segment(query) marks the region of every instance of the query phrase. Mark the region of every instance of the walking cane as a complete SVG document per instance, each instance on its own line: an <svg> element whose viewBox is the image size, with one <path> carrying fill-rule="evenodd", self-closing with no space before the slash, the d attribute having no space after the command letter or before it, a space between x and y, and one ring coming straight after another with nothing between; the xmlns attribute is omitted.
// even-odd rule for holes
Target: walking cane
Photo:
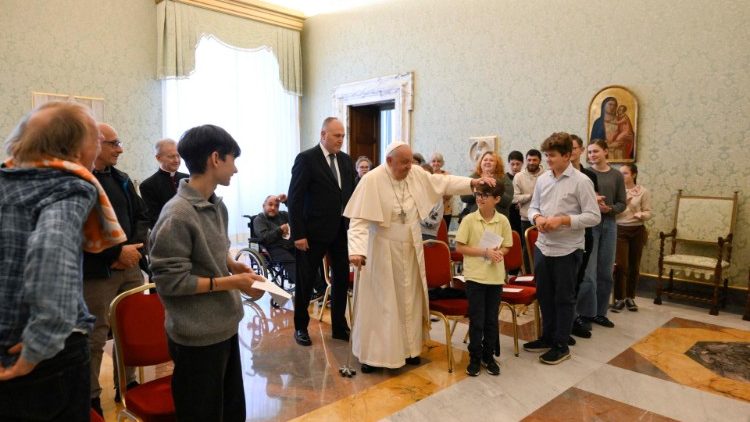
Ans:
<svg viewBox="0 0 750 422"><path fill-rule="evenodd" d="M339 367L339 372L342 377L352 378L356 374L356 370L351 365L351 358L353 354L353 349L352 342L355 324L354 318L356 313L358 297L358 292L361 269L361 264L356 266L355 273L354 289L353 293L354 299L353 303L351 327L349 338L349 347L346 365Z"/></svg>

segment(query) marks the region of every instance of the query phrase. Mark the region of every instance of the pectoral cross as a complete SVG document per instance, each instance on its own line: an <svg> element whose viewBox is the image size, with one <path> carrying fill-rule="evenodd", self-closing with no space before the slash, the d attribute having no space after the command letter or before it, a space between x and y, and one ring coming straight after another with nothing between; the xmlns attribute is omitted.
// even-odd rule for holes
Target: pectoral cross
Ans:
<svg viewBox="0 0 750 422"><path fill-rule="evenodd" d="M405 224L406 214L403 209L402 209L399 214L400 219L402 224Z"/></svg>

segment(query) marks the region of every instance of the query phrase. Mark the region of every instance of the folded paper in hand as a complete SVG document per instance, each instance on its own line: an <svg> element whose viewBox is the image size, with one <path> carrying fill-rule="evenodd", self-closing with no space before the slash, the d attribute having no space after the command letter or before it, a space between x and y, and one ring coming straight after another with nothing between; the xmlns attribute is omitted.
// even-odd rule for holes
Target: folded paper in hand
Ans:
<svg viewBox="0 0 750 422"><path fill-rule="evenodd" d="M480 239L478 247L481 249L495 249L500 247L503 241L503 237L497 234L487 230L486 229Z"/></svg>
<svg viewBox="0 0 750 422"><path fill-rule="evenodd" d="M277 285L264 278L264 281L255 281L252 286L255 290L256 289L262 290L267 292L271 295L273 299L280 307L284 305L291 298L291 294L281 288Z"/></svg>

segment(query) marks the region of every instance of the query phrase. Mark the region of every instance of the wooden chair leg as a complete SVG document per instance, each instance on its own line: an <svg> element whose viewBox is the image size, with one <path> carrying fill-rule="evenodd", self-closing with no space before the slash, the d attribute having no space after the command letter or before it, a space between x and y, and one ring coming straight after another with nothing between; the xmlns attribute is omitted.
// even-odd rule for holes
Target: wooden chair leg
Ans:
<svg viewBox="0 0 750 422"><path fill-rule="evenodd" d="M711 301L711 308L709 314L715 316L719 314L718 305L719 302L718 297L719 285L721 282L720 274L716 273L714 277L713 295Z"/></svg>
<svg viewBox="0 0 750 422"><path fill-rule="evenodd" d="M457 320L459 319L454 319L453 322L450 332L451 339L455 331L455 329L459 321Z"/></svg>
<svg viewBox="0 0 750 422"><path fill-rule="evenodd" d="M452 347L451 332L450 325L446 316L441 313L437 315L443 320L446 336L446 342L447 354L449 369L449 373L453 373L454 366L453 359Z"/></svg>
<svg viewBox="0 0 750 422"><path fill-rule="evenodd" d="M514 342L514 353L517 358L519 356L518 333L518 323L514 305L508 303L508 306L511 312L512 320L513 324Z"/></svg>
<svg viewBox="0 0 750 422"><path fill-rule="evenodd" d="M540 308L538 300L539 299L535 300L535 319L536 337L537 339L542 337L541 319Z"/></svg>
<svg viewBox="0 0 750 422"><path fill-rule="evenodd" d="M661 296L662 294L663 278L663 269L660 265L658 271L658 276L656 282L656 295L653 302L655 304L660 305L662 304L662 300Z"/></svg>

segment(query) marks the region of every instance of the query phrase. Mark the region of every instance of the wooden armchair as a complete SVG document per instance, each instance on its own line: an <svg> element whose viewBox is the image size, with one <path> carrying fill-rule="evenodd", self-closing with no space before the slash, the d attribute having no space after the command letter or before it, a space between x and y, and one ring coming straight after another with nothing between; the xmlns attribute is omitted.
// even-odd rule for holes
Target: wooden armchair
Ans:
<svg viewBox="0 0 750 422"><path fill-rule="evenodd" d="M718 315L720 285L723 280L722 307L725 301L728 288L728 280L725 275L731 263L733 234L735 226L738 200L737 192L731 197L686 196L679 189L677 197L673 228L669 233L659 232L660 246L655 304L662 304L662 294L666 293L667 297L678 297L710 303L710 315ZM714 292L707 296L675 290L673 275L683 273L699 282L707 283L712 282ZM668 286L663 288L663 275L665 271L669 274ZM671 237L671 248L665 252L665 241ZM681 254L676 250L679 243L681 247Z"/></svg>

